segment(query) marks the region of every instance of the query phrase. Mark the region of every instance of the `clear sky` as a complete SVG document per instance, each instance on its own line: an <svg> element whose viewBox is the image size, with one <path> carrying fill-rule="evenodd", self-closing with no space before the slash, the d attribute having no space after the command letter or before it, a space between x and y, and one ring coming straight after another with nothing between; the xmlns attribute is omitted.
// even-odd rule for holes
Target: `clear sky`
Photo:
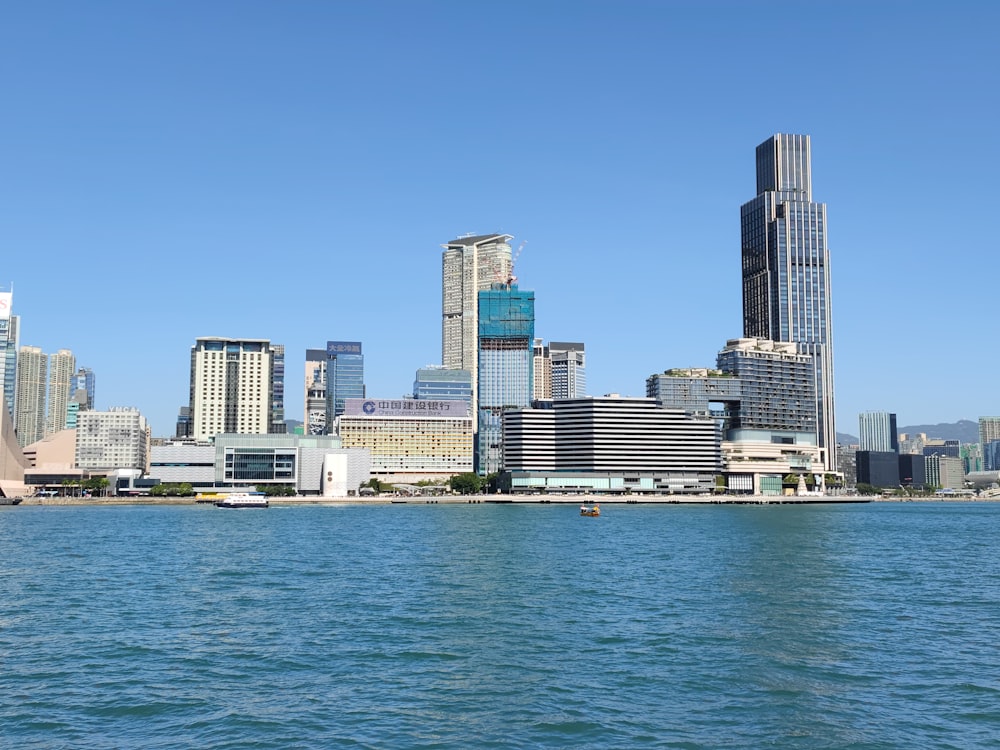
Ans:
<svg viewBox="0 0 1000 750"><path fill-rule="evenodd" d="M894 410L902 425L1000 414L995 314L1000 268L996 238L1000 3L863 2L799 3L624 1L195 1L6 3L0 28L3 103L0 124L0 289L14 283L14 312L22 317L21 345L71 349L97 375L97 407L137 406L158 435L172 434L177 409L188 401L190 347L198 336L264 337L287 346L286 417L302 419L303 352L332 340L362 340L369 396L409 394L416 368L440 361L441 244L466 233L506 232L527 243L516 267L522 288L536 291L536 336L587 343L588 392L644 395L645 377L670 367L711 366L726 340L742 335L739 206L755 195L754 147L778 131L812 135L814 200L828 203L838 430L855 434L860 410Z"/></svg>

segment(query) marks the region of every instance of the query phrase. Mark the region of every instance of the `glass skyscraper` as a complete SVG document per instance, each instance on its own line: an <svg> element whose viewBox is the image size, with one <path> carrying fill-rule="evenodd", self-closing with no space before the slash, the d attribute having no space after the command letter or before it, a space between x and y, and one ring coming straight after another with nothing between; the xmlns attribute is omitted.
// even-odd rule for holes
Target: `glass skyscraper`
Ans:
<svg viewBox="0 0 1000 750"><path fill-rule="evenodd" d="M501 470L503 463L502 413L507 410L529 407L532 396L532 382L534 323L534 291L520 291L516 284L496 283L491 289L478 292L478 329L477 434L474 459L477 472L483 476Z"/></svg>
<svg viewBox="0 0 1000 750"><path fill-rule="evenodd" d="M332 432L334 419L344 413L346 398L365 398L364 371L364 360L361 342L335 341L327 341L326 384L326 423L328 432Z"/></svg>
<svg viewBox="0 0 1000 750"><path fill-rule="evenodd" d="M467 370L446 368L435 365L417 369L413 386L413 398L417 400L461 400L471 404L472 398L472 374Z"/></svg>
<svg viewBox="0 0 1000 750"><path fill-rule="evenodd" d="M826 469L835 470L836 453L829 259L826 226L826 205L812 201L810 137L803 135L777 134L756 148L757 196L741 207L743 316L744 336L798 343L800 351L811 356L814 364L817 440L824 450Z"/></svg>
<svg viewBox="0 0 1000 750"><path fill-rule="evenodd" d="M71 391L71 398L75 398L78 391L82 390L86 392L87 396L87 408L92 409L96 409L95 403L96 381L95 375L91 369L87 368L80 368L72 378Z"/></svg>

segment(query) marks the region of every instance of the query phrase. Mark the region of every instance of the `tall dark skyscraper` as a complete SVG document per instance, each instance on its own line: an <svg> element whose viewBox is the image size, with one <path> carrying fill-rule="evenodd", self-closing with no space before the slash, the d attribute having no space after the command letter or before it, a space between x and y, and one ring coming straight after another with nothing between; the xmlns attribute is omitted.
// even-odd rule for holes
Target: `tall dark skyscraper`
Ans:
<svg viewBox="0 0 1000 750"><path fill-rule="evenodd" d="M829 260L826 227L826 205L812 201L810 136L776 134L756 148L757 196L741 207L743 316L744 336L797 343L801 352L808 354L813 358L817 410L816 419L818 444L825 449L825 463L828 470L835 470L836 452Z"/></svg>

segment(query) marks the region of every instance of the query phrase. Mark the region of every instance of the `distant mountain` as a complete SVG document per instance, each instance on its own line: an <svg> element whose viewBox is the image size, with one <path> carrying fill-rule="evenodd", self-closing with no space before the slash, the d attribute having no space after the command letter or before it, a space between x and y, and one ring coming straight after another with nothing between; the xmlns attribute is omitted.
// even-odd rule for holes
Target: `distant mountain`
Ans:
<svg viewBox="0 0 1000 750"><path fill-rule="evenodd" d="M929 439L958 440L962 443L977 443L979 439L979 426L977 421L965 420L960 420L954 423L943 423L931 425L920 425L898 426L897 431L908 435L925 434ZM854 445L860 442L858 437L845 433L837 432L837 442L843 445Z"/></svg>
<svg viewBox="0 0 1000 750"><path fill-rule="evenodd" d="M924 433L931 439L958 440L963 443L979 443L979 428L978 421L963 420L953 423L944 423L932 425L917 425L898 427L898 432L913 435Z"/></svg>

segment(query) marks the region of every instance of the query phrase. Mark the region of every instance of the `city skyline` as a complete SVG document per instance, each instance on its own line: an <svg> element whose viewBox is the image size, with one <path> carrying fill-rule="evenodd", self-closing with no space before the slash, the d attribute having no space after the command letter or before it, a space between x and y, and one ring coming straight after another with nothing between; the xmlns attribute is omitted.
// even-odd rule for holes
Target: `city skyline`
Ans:
<svg viewBox="0 0 1000 750"><path fill-rule="evenodd" d="M4 225L0 291L13 287L20 343L52 352L66 345L101 377L101 406L137 406L159 436L172 434L178 408L187 402L187 354L192 340L209 335L265 338L286 346L286 383L303 382L303 353L338 332L365 343L367 392L380 398L408 394L416 368L440 363L440 242L469 233L510 233L514 247L528 241L516 265L522 286L537 291L537 337L587 343L587 393L641 394L648 375L673 367L709 367L722 343L741 334L739 207L755 192L753 147L775 132L811 135L815 194L829 207L837 422L850 427L863 410L889 410L904 424L947 422L1000 413L1000 396L958 384L963 369L997 366L978 325L990 316L989 295L971 293L972 278L992 278L999 265L982 212L966 210L967 198L993 206L998 145L991 133L995 56L990 34L1000 10L961 3L947 15L928 3L913 3L902 20L894 6L866 5L863 29L849 7L807 7L794 17L767 17L741 4L587 6L565 13L515 2L499 7L434 6L422 9L377 2L360 8L241 6L241 27L232 28L230 7L141 8L110 1L97 9L12 7L1 59L17 72L1 136L11 146L0 188ZM808 32L812 43L807 64L785 71L782 87L819 93L808 101L766 95L742 75L752 34L794 39ZM487 29L506 41L506 51L457 63L438 51L447 40ZM896 347L887 326L919 325L925 350ZM303 267L330 269L332 282L320 291L303 284ZM285 416L301 418L301 387L286 388ZM466 118L448 113L487 100L500 110ZM975 160L938 145L975 142ZM143 374L131 367L128 349L141 349ZM56 275L42 273L42 262L73 271ZM926 221L925 216L967 216L969 221Z"/></svg>

